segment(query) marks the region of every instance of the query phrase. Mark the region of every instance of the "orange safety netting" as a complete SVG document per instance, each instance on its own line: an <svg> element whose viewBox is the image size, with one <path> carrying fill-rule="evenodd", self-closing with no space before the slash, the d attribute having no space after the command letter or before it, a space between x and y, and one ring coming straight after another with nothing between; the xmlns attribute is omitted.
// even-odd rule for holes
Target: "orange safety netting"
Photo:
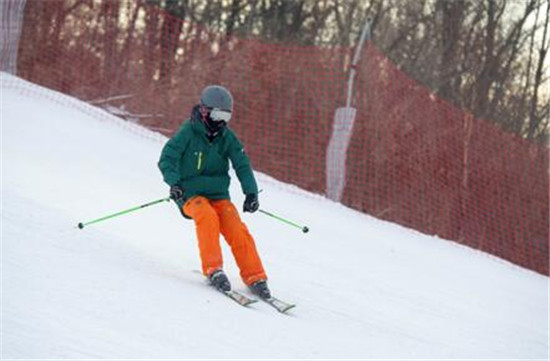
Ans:
<svg viewBox="0 0 550 361"><path fill-rule="evenodd" d="M341 47L314 47L266 44L253 39L227 38L148 6L124 5L118 2L86 2L81 14L77 8L72 16L60 17L72 2L27 0L19 55L18 74L31 81L100 105L122 107L146 126L171 134L189 113L203 87L212 83L226 85L232 92L236 102L234 119L231 124L246 145L255 169L313 192L324 194L326 152L336 108L344 105L352 49ZM544 274L549 274L548 149L506 133L487 120L477 119L436 96L402 72L373 43L367 43L359 65L353 105L358 110L347 158L347 181L342 203L374 216L482 250Z"/></svg>

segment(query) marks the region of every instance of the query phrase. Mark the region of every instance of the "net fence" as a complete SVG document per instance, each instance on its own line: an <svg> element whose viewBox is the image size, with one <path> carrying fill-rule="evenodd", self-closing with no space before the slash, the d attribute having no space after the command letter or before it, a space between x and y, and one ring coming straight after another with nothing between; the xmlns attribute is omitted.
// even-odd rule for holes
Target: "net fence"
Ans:
<svg viewBox="0 0 550 361"><path fill-rule="evenodd" d="M101 107L169 136L189 114L203 87L209 84L222 84L231 90L236 102L234 120L231 125L245 144L255 169L315 193L326 194L327 147L331 138L336 108L344 106L349 68L354 49L346 47L326 47L267 44L252 38L228 37L181 19L141 2L49 1L27 0L18 56L18 75L33 82L66 93ZM371 42L366 42L358 68L353 106L357 110L347 152L342 203L367 214L484 251L543 274L549 275L548 149L503 131L488 120L479 119L443 100L404 73Z"/></svg>

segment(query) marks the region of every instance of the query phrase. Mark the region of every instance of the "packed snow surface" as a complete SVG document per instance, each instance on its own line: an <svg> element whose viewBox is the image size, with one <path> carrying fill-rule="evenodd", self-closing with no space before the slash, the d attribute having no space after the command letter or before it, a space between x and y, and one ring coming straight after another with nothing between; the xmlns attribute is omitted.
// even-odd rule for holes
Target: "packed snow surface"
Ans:
<svg viewBox="0 0 550 361"><path fill-rule="evenodd" d="M346 358L367 359L377 358L548 359L548 278L463 246L379 220L258 173L261 208L310 227L308 234L260 213L241 215L254 236L268 274L273 294L298 306L284 316L262 302L245 309L208 287L201 273L194 224L182 218L173 204L166 202L78 230L76 224L167 196L167 190L156 164L166 138L61 94L34 85L2 73L1 100L2 143L2 243L1 265L2 297L2 359L193 359ZM247 292L224 240L225 267L235 289ZM240 207L244 198L235 176L231 188L233 201Z"/></svg>

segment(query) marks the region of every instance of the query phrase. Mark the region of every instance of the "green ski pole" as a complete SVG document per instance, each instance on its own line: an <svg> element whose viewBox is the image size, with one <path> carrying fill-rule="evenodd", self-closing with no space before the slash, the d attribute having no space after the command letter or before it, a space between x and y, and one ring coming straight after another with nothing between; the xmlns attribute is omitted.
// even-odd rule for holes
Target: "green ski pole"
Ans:
<svg viewBox="0 0 550 361"><path fill-rule="evenodd" d="M283 218L279 216L269 212L259 209L259 213L260 212L276 219L280 221L290 225L297 228L301 229L303 233L307 233L309 230L310 229L306 226L302 226L289 220Z"/></svg>
<svg viewBox="0 0 550 361"><path fill-rule="evenodd" d="M168 198L164 198L160 199L147 203L134 207L109 215L93 220L86 222L81 222L77 225L79 229L83 229L86 226L119 216L122 215L132 212L163 202L170 201L170 200L169 196Z"/></svg>

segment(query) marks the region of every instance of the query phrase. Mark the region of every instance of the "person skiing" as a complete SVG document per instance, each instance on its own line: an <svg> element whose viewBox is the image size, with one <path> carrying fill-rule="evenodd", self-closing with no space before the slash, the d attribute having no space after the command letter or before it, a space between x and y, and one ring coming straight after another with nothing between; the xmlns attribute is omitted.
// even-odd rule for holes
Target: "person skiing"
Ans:
<svg viewBox="0 0 550 361"><path fill-rule="evenodd" d="M271 297L267 282L267 277L257 250L254 239L241 219L235 205L231 202L229 191L230 178L229 173L229 159L235 171L245 197L243 211L253 213L259 209L258 189L249 158L245 152L242 144L228 124L232 117L233 107L233 97L227 88L217 85L209 85L202 91L198 104L193 107L190 118L185 120L179 129L163 147L158 165L164 180L170 187L169 196L174 200L183 216L194 220L195 224L203 273L214 287L224 292L231 291L231 285L223 269L223 262L220 244L220 234L224 236L238 265L243 282L257 295L265 299Z"/></svg>

